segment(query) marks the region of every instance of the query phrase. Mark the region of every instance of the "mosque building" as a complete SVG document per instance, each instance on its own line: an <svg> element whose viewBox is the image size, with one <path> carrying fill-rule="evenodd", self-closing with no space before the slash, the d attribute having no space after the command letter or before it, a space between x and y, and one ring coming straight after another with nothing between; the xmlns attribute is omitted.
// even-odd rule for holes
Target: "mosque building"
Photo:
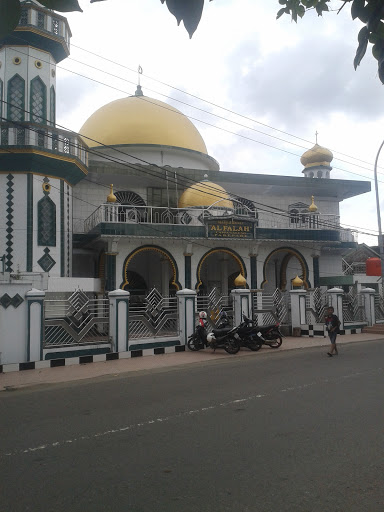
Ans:
<svg viewBox="0 0 384 512"><path fill-rule="evenodd" d="M182 112L164 102L145 96L139 84L135 94L104 105L86 120L78 134L56 127L56 65L69 55L71 33L66 18L30 0L22 3L22 15L16 31L0 43L0 95L1 99L0 182L0 255L5 273L43 273L56 278L101 278L98 294L120 288L142 297L155 287L165 296L183 288L206 292L216 288L225 295L232 289L239 274L244 277L249 288L267 290L290 290L295 277L299 276L305 288L345 284L342 269L342 254L356 246L353 233L340 227L340 202L369 191L370 182L331 179L333 153L317 144L303 154L297 177L278 175L255 174L251 168L240 172L226 172L209 153L200 132Z"/></svg>

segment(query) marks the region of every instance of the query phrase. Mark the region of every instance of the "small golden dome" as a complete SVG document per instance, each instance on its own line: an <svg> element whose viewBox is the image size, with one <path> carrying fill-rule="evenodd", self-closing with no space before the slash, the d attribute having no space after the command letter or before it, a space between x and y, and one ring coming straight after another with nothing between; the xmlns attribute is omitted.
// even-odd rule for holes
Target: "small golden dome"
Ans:
<svg viewBox="0 0 384 512"><path fill-rule="evenodd" d="M306 168L310 167L323 165L324 166L330 166L330 163L333 159L333 155L331 151L321 146L316 143L314 147L303 154L300 161Z"/></svg>
<svg viewBox="0 0 384 512"><path fill-rule="evenodd" d="M241 273L235 278L234 283L237 288L239 288L244 287L245 289L247 283L245 278Z"/></svg>
<svg viewBox="0 0 384 512"><path fill-rule="evenodd" d="M314 196L313 195L311 196L312 202L311 204L308 208L309 211L314 213L315 212L319 209L318 208L315 204L314 201Z"/></svg>
<svg viewBox="0 0 384 512"><path fill-rule="evenodd" d="M229 208L233 209L233 204L224 188L217 184L211 182L207 180L202 180L204 181L195 184L184 191L179 200L178 205L179 208L197 207L208 207L213 206L223 208Z"/></svg>
<svg viewBox="0 0 384 512"><path fill-rule="evenodd" d="M110 203L114 203L118 200L117 199L113 192L113 184L110 184L110 193L107 197L107 202Z"/></svg>
<svg viewBox="0 0 384 512"><path fill-rule="evenodd" d="M175 108L163 102L138 94L110 102L99 109L89 117L80 130L80 133L89 147L96 147L102 145L112 146L117 145L162 145L183 148L207 154L207 149L203 139L194 124L181 112Z"/></svg>
<svg viewBox="0 0 384 512"><path fill-rule="evenodd" d="M297 275L292 281L292 286L295 287L301 287L303 284L303 280Z"/></svg>

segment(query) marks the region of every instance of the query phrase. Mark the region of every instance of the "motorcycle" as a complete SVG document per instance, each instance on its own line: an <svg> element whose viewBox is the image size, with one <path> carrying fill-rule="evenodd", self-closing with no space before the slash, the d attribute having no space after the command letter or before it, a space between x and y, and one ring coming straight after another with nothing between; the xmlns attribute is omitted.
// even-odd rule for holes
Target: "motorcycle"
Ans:
<svg viewBox="0 0 384 512"><path fill-rule="evenodd" d="M199 323L196 327L195 332L188 338L187 345L190 350L195 351L209 347L215 350L218 348L223 348L227 353L236 354L240 349L240 344L238 340L235 336L238 328L234 327L232 328L228 326L228 320L225 314L221 317L217 328L208 333L207 328L208 324L206 319L207 317L205 312L199 312Z"/></svg>
<svg viewBox="0 0 384 512"><path fill-rule="evenodd" d="M248 348L253 351L259 351L265 341L260 332L258 332L258 328L253 325L253 321L249 319L243 314L243 322L239 325L237 333L239 337L241 346Z"/></svg>
<svg viewBox="0 0 384 512"><path fill-rule="evenodd" d="M263 344L267 345L272 348L279 348L282 343L283 334L281 332L279 327L281 323L277 322L278 323L266 326L258 327L260 326L254 326L250 336L256 339L256 335L260 341L261 339ZM243 314L244 322L249 324L253 322L249 319Z"/></svg>

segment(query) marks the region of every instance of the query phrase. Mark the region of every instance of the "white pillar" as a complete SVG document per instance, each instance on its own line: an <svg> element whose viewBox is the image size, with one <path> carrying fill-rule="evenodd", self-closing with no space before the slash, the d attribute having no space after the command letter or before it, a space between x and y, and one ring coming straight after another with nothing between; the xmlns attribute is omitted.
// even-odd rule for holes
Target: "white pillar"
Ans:
<svg viewBox="0 0 384 512"><path fill-rule="evenodd" d="M368 323L369 327L375 324L376 323L375 312L375 306L374 302L375 290L371 288L365 288L360 291L363 295L364 304L366 319Z"/></svg>
<svg viewBox="0 0 384 512"><path fill-rule="evenodd" d="M334 309L334 314L339 318L340 322L340 330L344 330L343 308L343 300L344 291L340 288L333 288L326 291L329 295L330 300L330 304Z"/></svg>
<svg viewBox="0 0 384 512"><path fill-rule="evenodd" d="M228 295L228 262L227 258L223 258L221 261L221 293L224 297Z"/></svg>
<svg viewBox="0 0 384 512"><path fill-rule="evenodd" d="M306 325L306 304L305 306L306 291L301 289L290 290L291 304L291 315L292 329L297 328L301 328L302 325Z"/></svg>
<svg viewBox="0 0 384 512"><path fill-rule="evenodd" d="M243 320L243 314L249 318L252 318L252 298L251 293L249 289L235 289L230 292L233 299L233 312L234 310L233 319L233 325L239 325Z"/></svg>
<svg viewBox="0 0 384 512"><path fill-rule="evenodd" d="M44 328L44 304L45 292L37 289L32 289L25 294L27 302L28 308L27 333L27 361L39 361L43 359Z"/></svg>
<svg viewBox="0 0 384 512"><path fill-rule="evenodd" d="M185 345L187 341L189 336L194 333L195 327L196 297L197 295L196 291L188 289L184 289L177 292L176 293L178 300L178 312L179 324L180 344Z"/></svg>
<svg viewBox="0 0 384 512"><path fill-rule="evenodd" d="M126 352L129 348L128 344L129 336L129 302L130 292L119 289L108 293L109 301L109 314L110 318L109 333L111 344L111 348L112 352Z"/></svg>

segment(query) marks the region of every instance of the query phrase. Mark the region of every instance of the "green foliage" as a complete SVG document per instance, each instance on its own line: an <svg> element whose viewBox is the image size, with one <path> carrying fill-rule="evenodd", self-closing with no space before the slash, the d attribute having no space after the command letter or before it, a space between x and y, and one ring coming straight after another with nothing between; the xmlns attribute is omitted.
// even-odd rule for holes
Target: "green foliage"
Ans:
<svg viewBox="0 0 384 512"><path fill-rule="evenodd" d="M348 4L351 4L351 16L353 20L357 19L361 21L364 25L359 32L358 37L358 45L354 61L354 65L355 69L359 66L366 52L368 45L372 44L372 53L374 57L378 62L378 74L382 83L384 83L384 23L380 20L384 20L384 4L383 0L340 0L340 5L338 12ZM329 11L329 4L331 0L278 0L280 5L285 6L277 12L277 18L279 18L284 14L288 14L296 23L298 16L303 17L306 12L311 9L315 9L318 15L322 16L323 12Z"/></svg>
<svg viewBox="0 0 384 512"><path fill-rule="evenodd" d="M204 5L204 0L160 0L162 4L165 2L169 10L176 18L178 26L182 20L185 27L191 38L197 27L199 23L201 18Z"/></svg>

